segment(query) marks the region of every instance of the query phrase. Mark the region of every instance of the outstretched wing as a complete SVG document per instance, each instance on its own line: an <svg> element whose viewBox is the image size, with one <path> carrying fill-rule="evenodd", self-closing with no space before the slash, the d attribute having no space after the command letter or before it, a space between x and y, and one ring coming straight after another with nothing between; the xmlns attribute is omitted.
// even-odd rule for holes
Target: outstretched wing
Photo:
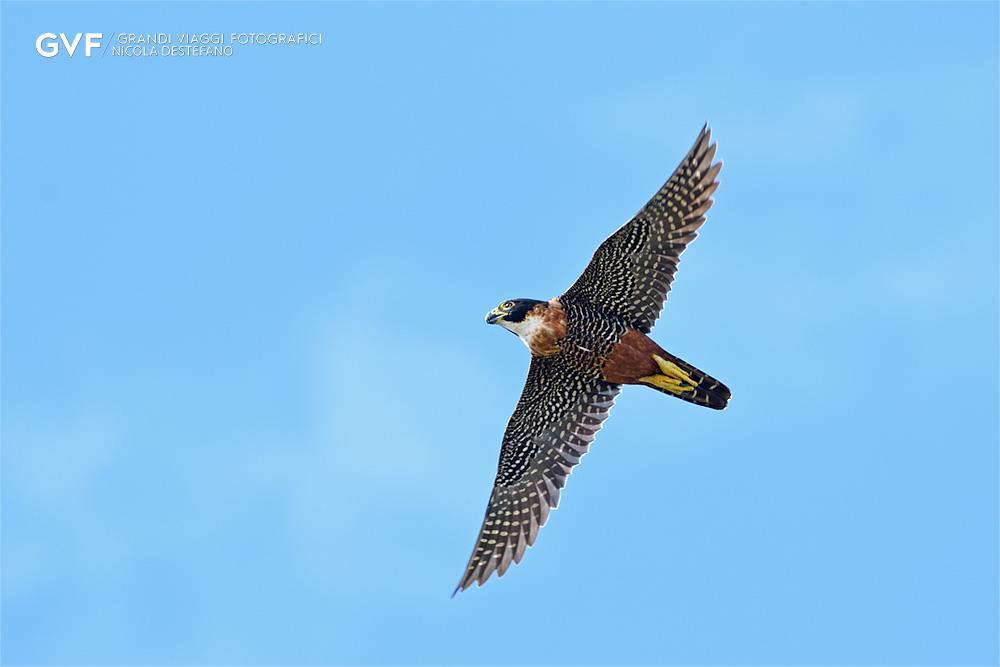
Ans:
<svg viewBox="0 0 1000 667"><path fill-rule="evenodd" d="M495 570L502 577L512 562L519 563L526 549L535 542L539 528L546 523L550 510L558 505L560 491L572 469L586 452L608 414L621 387L598 378L585 376L569 369L550 358L533 357L524 389L505 431L496 478L483 523L468 565L455 591L464 590L477 581L481 586Z"/></svg>
<svg viewBox="0 0 1000 667"><path fill-rule="evenodd" d="M654 196L634 217L600 245L583 274L565 294L565 298L583 298L605 310L622 316L635 328L644 333L650 331L663 307L682 253L706 219L705 214L713 203L711 196L718 186L716 178L722 166L722 161L712 164L717 148L711 141L711 132L706 123L691 149L670 178Z"/></svg>

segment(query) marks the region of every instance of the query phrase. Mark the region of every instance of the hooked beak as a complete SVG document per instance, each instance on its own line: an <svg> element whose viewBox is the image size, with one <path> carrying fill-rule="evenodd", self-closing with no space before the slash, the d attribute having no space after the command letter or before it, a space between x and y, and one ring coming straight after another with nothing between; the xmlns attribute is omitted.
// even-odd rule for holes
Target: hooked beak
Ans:
<svg viewBox="0 0 1000 667"><path fill-rule="evenodd" d="M486 316L486 324L495 324L503 319L503 313L495 308Z"/></svg>

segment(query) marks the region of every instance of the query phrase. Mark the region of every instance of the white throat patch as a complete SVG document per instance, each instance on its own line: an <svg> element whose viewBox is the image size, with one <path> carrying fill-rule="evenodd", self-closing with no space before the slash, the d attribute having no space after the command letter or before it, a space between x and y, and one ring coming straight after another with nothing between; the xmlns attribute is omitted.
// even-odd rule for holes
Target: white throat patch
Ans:
<svg viewBox="0 0 1000 667"><path fill-rule="evenodd" d="M499 324L504 328L515 333L524 344L530 349L532 349L531 342L536 334L542 329L544 323L543 317L528 313L521 322L509 322L505 320L500 320Z"/></svg>

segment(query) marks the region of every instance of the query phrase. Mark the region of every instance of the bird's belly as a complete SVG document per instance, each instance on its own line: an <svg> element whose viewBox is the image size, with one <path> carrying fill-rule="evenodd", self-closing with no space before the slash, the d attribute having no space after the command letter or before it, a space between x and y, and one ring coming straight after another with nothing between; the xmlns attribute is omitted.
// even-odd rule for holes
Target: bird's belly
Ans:
<svg viewBox="0 0 1000 667"><path fill-rule="evenodd" d="M585 305L571 302L566 304L567 322L565 335L560 344L560 358L563 363L577 371L595 377L601 377L604 364L614 348L629 328L619 319Z"/></svg>
<svg viewBox="0 0 1000 667"><path fill-rule="evenodd" d="M575 371L590 376L601 377L601 368L607 355L611 350L613 343L609 341L591 339L569 333L559 342L558 351L558 358L561 363Z"/></svg>
<svg viewBox="0 0 1000 667"><path fill-rule="evenodd" d="M645 334L635 330L629 330L614 344L609 353L603 361L601 368L604 379L610 382L618 384L633 383L639 378L654 375L660 371L652 355L664 353L661 347Z"/></svg>

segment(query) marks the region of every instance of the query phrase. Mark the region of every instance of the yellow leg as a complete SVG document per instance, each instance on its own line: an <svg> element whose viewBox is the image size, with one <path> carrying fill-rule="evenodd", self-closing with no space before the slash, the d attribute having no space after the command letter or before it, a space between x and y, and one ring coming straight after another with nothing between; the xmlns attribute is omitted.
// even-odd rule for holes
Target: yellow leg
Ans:
<svg viewBox="0 0 1000 667"><path fill-rule="evenodd" d="M653 358L659 367L662 374L642 377L638 381L650 384L674 394L679 394L696 390L697 384L690 375L674 363L654 354Z"/></svg>

